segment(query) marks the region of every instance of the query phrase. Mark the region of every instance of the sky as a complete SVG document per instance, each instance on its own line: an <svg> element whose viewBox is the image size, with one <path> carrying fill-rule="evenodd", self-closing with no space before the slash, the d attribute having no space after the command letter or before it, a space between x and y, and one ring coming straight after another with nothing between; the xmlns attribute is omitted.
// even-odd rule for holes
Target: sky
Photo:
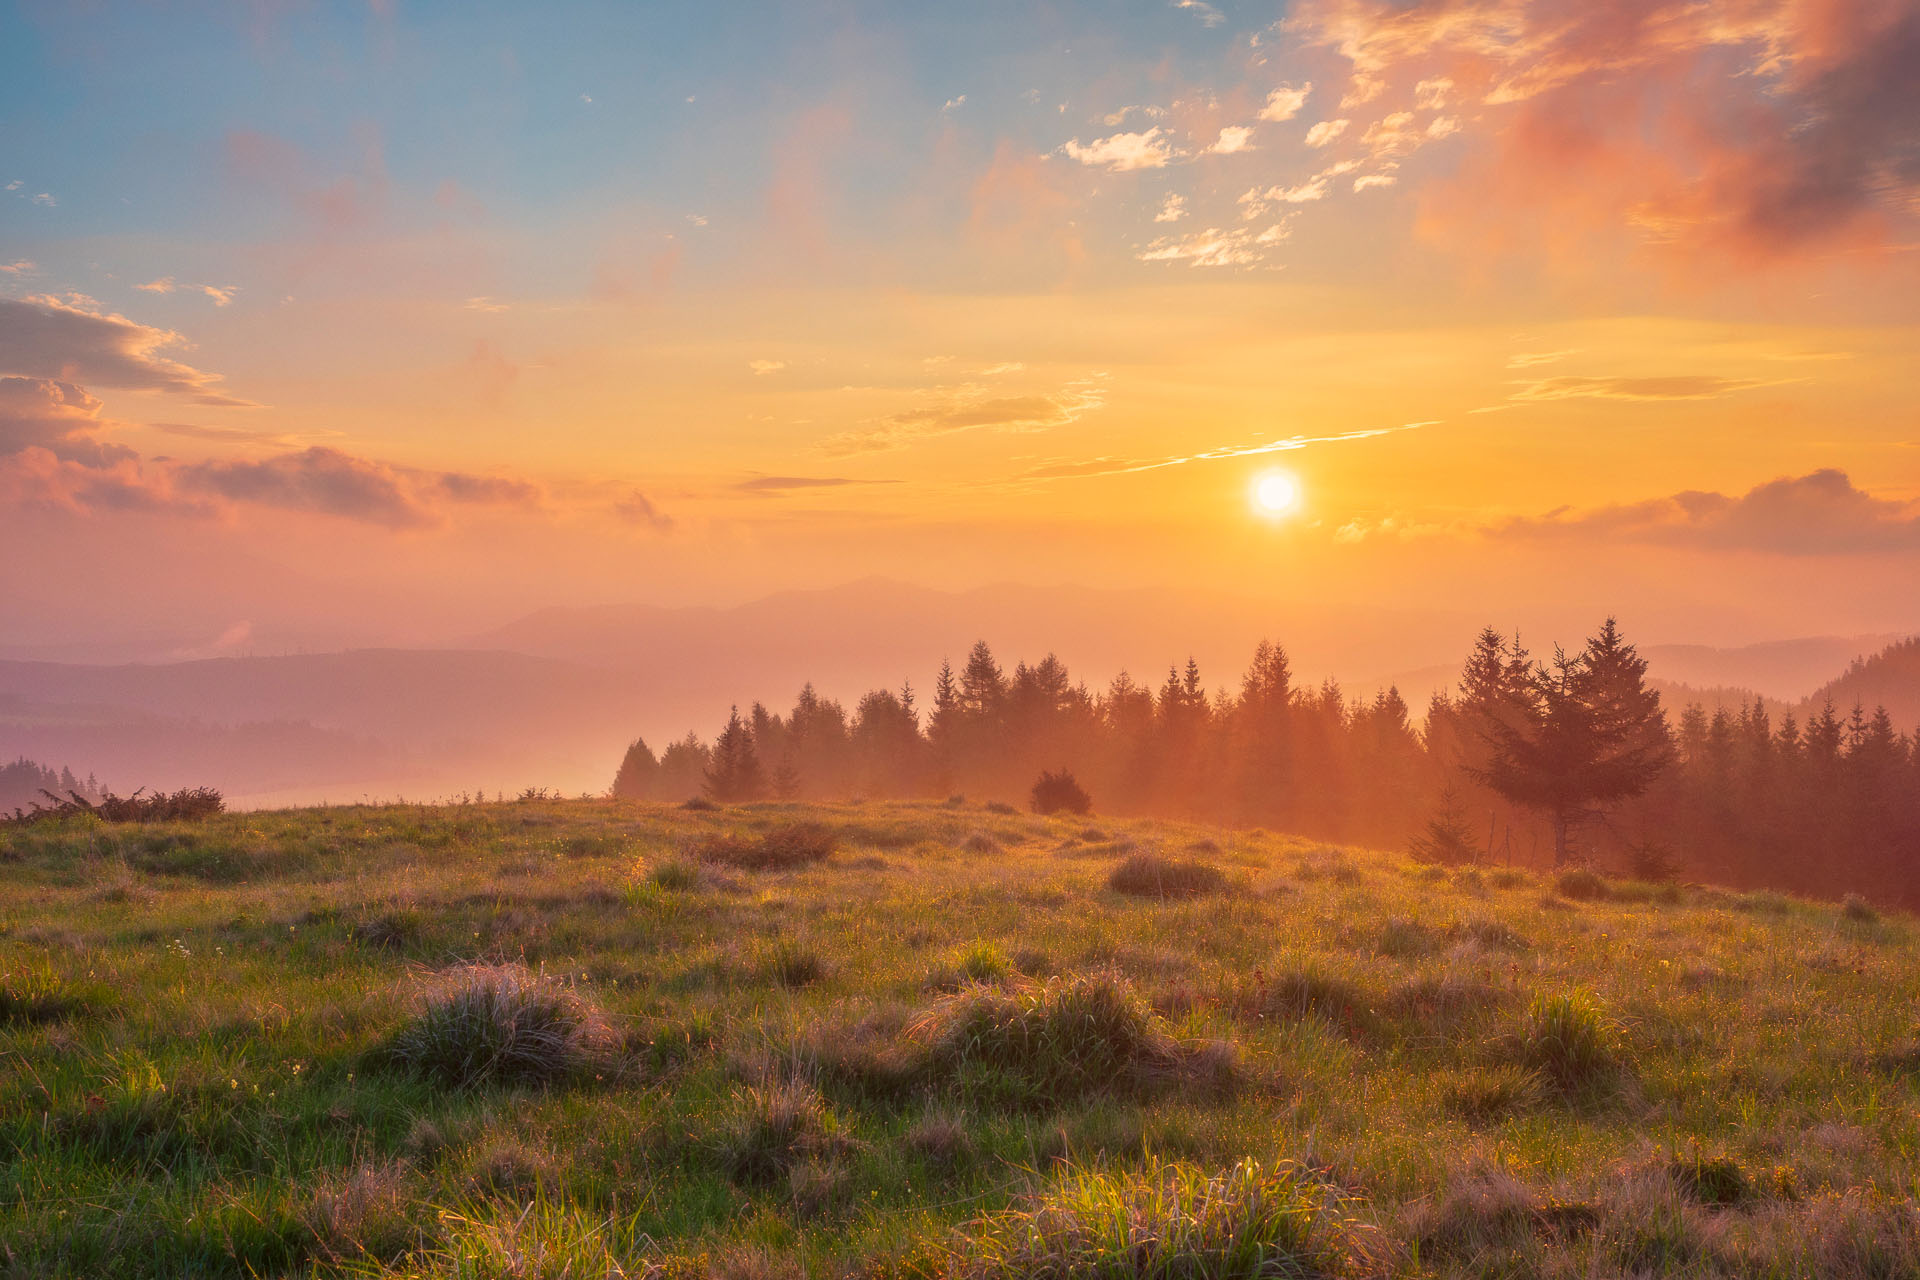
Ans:
<svg viewBox="0 0 1920 1280"><path fill-rule="evenodd" d="M1647 639L1722 642L1920 627L1920 0L1623 0L1309 0L1305 3L647 4L13 2L0 5L0 543L0 654L192 656L357 644L437 644L551 604L722 604L877 575L949 590L999 583L1205 587L1292 607L1391 604L1520 620L1540 611L1618 612ZM1256 496L1276 471L1298 499L1272 512Z"/></svg>

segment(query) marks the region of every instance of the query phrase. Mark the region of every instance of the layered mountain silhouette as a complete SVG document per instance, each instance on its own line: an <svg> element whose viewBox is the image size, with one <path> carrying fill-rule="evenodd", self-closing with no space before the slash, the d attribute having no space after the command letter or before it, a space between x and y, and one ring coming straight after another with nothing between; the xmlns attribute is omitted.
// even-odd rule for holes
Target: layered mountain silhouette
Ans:
<svg viewBox="0 0 1920 1280"><path fill-rule="evenodd" d="M1099 690L1121 669L1156 684L1171 663L1197 658L1209 688L1234 687L1260 638L1286 643L1299 682L1336 677L1356 696L1395 683L1418 713L1432 692L1455 682L1459 660L1483 618L1410 610L1281 607L1226 593L1005 585L950 593L872 578L827 590L784 592L732 608L666 608L642 605L547 609L441 649L393 649L119 665L0 661L0 754L93 772L109 787L217 785L243 804L508 791L539 785L571 793L604 790L625 744L638 734L659 745L692 729L710 737L734 704L788 705L803 682L849 703L873 686L928 688L943 656L958 660L983 637L1008 664L1057 653L1076 678ZM1884 703L1903 729L1920 723L1920 644L1886 635L1783 640L1734 648L1654 643L1643 650L1669 704L1730 705L1763 694L1771 710ZM1577 634L1591 619L1567 619L1565 634Z"/></svg>

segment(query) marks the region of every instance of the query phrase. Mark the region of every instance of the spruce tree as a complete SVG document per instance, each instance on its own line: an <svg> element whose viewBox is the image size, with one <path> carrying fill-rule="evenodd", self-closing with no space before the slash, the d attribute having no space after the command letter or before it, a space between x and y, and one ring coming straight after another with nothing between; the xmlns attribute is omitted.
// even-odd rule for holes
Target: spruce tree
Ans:
<svg viewBox="0 0 1920 1280"><path fill-rule="evenodd" d="M722 803L746 802L764 798L766 788L761 768L753 746L750 728L740 715L736 706L731 711L728 722L713 747L712 762L705 772L705 791L709 799Z"/></svg>

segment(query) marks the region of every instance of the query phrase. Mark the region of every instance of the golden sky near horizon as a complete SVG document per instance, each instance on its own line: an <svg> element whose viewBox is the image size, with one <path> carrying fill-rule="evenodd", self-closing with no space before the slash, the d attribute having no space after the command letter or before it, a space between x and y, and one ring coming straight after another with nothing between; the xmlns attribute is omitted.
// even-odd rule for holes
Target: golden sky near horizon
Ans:
<svg viewBox="0 0 1920 1280"><path fill-rule="evenodd" d="M880 573L944 588L996 581L1196 585L1294 601L1399 599L1413 606L1614 608L1671 639L1920 627L1920 425L1914 371L1920 309L1920 4L1839 0L1584 5L1555 0L1009 6L966 17L873 4L746 6L722 14L581 4L536 20L506 7L393 4L26 7L3 18L0 181L0 534L19 546L0 587L36 605L0 628L0 649L118 633L188 647L430 639L550 603L723 601ZM1262 512L1254 486L1277 469L1300 488L1289 512Z"/></svg>

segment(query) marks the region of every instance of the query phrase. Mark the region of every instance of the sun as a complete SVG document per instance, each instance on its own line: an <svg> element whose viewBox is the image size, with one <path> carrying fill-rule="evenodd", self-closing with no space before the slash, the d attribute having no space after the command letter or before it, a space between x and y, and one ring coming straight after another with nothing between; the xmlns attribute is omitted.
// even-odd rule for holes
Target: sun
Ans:
<svg viewBox="0 0 1920 1280"><path fill-rule="evenodd" d="M1302 496L1300 482L1294 474L1283 470L1275 470L1264 473L1257 478L1253 490L1253 499L1259 510L1270 516L1281 516L1293 512L1300 504Z"/></svg>

